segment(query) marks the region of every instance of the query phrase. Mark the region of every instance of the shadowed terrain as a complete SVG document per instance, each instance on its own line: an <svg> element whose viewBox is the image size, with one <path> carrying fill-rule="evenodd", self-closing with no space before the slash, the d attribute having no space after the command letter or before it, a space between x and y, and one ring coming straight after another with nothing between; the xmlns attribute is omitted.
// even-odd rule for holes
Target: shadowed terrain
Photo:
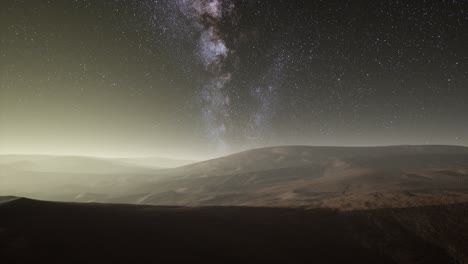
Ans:
<svg viewBox="0 0 468 264"><path fill-rule="evenodd" d="M198 208L89 204L75 204L44 202L25 199L10 200L0 204L0 254L2 263L40 262L45 263L163 263L179 261L200 261L207 263L343 263L351 261L358 263L462 263L468 260L468 204L398 209L385 209L343 212L324 209L305 210L301 209L233 207L202 207Z"/></svg>

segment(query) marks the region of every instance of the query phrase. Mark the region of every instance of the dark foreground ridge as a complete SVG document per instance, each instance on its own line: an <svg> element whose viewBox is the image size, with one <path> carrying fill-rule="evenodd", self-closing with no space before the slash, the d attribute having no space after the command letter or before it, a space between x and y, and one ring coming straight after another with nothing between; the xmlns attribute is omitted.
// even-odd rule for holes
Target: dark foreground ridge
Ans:
<svg viewBox="0 0 468 264"><path fill-rule="evenodd" d="M44 202L25 199L17 199L0 205L0 263L165 263L185 261L208 263L404 263L466 263L468 254L468 204L462 204L427 207L340 212L327 209L316 209L310 210L278 208L220 207L202 207L198 208L137 206L133 205L79 204Z"/></svg>

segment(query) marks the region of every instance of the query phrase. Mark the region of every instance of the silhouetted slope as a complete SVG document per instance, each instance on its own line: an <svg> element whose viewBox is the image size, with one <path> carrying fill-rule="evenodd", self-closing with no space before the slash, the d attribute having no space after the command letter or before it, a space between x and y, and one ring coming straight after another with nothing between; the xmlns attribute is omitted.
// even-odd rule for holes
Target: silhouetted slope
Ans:
<svg viewBox="0 0 468 264"><path fill-rule="evenodd" d="M204 263L401 263L452 263L456 260L466 262L468 251L468 204L446 206L342 212L321 209L308 210L272 208L215 207L195 208L137 206L125 205L81 204L51 203L20 199L0 205L0 255L4 263L161 263L184 261L200 261Z"/></svg>
<svg viewBox="0 0 468 264"><path fill-rule="evenodd" d="M20 199L20 198L12 196L0 196L0 204L2 204L14 201L15 200Z"/></svg>

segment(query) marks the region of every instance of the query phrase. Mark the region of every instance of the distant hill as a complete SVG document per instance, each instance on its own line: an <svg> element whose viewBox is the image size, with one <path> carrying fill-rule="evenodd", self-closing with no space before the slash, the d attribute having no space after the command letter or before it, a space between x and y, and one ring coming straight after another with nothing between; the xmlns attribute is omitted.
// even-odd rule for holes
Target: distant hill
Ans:
<svg viewBox="0 0 468 264"><path fill-rule="evenodd" d="M35 156L31 155L0 155L0 166L13 170L40 172L48 172L57 173L61 172L66 173L82 173L105 174L123 174L131 172L132 173L137 171L142 172L149 172L154 170L138 166L132 165L111 159L80 156L43 156L39 155Z"/></svg>
<svg viewBox="0 0 468 264"><path fill-rule="evenodd" d="M121 162L122 162L126 164L134 165L143 167L156 168L173 168L182 166L194 163L196 163L196 161L190 160L185 160L173 159L157 157L147 157L143 158L124 158L114 159Z"/></svg>
<svg viewBox="0 0 468 264"><path fill-rule="evenodd" d="M177 167L194 163L194 161L172 159L156 157L134 158L102 158L82 156L62 156L40 155L0 155L0 166L6 165L20 169L25 170L47 172L63 172L86 173L122 173L133 172L137 169L151 171L158 168L168 168Z"/></svg>
<svg viewBox="0 0 468 264"><path fill-rule="evenodd" d="M129 181L141 179L145 177L149 177L153 178L156 169L129 164L115 160L99 158L75 156L20 155L0 155L0 195L6 195L27 196L41 199L64 200L75 199L76 196L84 192L93 192L96 188L102 193L126 185Z"/></svg>

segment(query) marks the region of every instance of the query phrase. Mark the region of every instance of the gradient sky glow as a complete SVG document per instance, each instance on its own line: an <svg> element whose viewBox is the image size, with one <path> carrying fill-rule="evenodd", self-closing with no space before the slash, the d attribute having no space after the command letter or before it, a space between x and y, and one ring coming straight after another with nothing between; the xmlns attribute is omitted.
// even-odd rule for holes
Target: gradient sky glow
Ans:
<svg viewBox="0 0 468 264"><path fill-rule="evenodd" d="M200 159L260 146L292 144L305 145L345 145L440 144L468 145L468 1L403 1L218 0L109 0L105 1L73 0L1 0L0 5L0 153L31 153L103 156L159 156Z"/></svg>

